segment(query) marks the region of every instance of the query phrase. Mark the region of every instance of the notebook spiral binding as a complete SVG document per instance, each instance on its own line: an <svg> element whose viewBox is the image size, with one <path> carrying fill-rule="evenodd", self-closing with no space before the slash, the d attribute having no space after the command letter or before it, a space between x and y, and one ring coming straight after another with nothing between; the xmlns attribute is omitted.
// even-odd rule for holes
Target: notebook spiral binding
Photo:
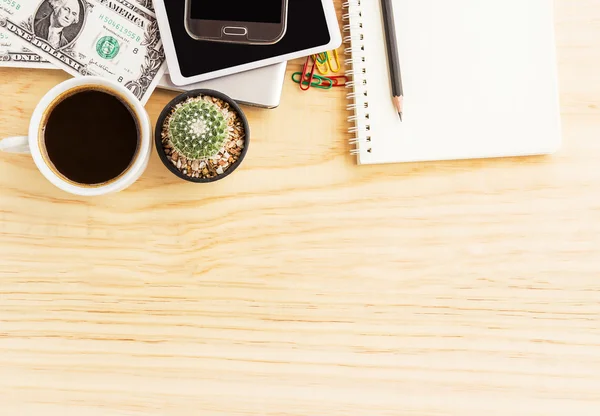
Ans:
<svg viewBox="0 0 600 416"><path fill-rule="evenodd" d="M365 51L362 14L361 7L361 0L348 0L342 4L344 12L342 19L344 23L343 28L344 35L343 42L347 47L343 50L349 58L344 61L349 70L344 73L351 81L346 83L346 88L352 89L346 96L351 103L346 108L354 114L348 117L348 122L353 125L347 130L354 136L348 141L357 148L351 150L351 154L356 155L360 152L359 146L364 146L369 154L372 150L371 143L369 118L368 107L369 107L366 75L368 71Z"/></svg>

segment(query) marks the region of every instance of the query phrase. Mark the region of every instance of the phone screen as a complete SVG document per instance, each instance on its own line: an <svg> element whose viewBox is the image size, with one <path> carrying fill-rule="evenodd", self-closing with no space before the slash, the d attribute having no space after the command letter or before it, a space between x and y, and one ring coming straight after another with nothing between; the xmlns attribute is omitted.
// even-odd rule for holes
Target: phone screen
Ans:
<svg viewBox="0 0 600 416"><path fill-rule="evenodd" d="M271 23L281 23L281 17L283 4L283 0L261 0L257 1L247 0L231 0L227 1L221 0L191 0L190 16L192 19L211 20L248 22Z"/></svg>

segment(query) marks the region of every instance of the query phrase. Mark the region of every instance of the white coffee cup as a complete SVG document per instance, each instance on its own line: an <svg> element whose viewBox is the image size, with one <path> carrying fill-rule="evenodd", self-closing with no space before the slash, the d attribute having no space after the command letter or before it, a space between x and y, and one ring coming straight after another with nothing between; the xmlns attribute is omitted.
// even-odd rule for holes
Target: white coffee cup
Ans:
<svg viewBox="0 0 600 416"><path fill-rule="evenodd" d="M145 109L131 91L119 84L101 77L89 77L71 78L52 88L40 101L34 111L30 122L28 136L7 138L0 141L0 150L9 152L30 153L37 167L46 178L53 184L64 191L83 196L96 196L121 191L135 182L146 169L151 154L152 142L152 130L149 117ZM79 184L72 181L60 174L49 159L46 152L43 135L44 127L43 123L47 120L47 113L52 111L57 104L74 92L85 90L87 86L91 89L99 89L115 96L123 101L131 110L138 126L138 150L128 168L116 178L105 183L95 185ZM78 139L74 136L73 141Z"/></svg>

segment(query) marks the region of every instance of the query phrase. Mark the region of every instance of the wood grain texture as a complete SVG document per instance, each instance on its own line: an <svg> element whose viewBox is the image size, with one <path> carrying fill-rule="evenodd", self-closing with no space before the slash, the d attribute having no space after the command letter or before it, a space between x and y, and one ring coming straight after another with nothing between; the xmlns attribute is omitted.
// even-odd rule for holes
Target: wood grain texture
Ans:
<svg viewBox="0 0 600 416"><path fill-rule="evenodd" d="M70 196L49 185L27 156L0 154L0 415L340 415L596 415L600 414L600 4L597 0L557 0L557 29L565 145L560 153L551 157L356 167L347 142L344 91L301 93L297 86L286 80L281 107L272 111L245 107L252 127L252 143L243 166L226 180L208 186L182 183L163 167L155 153L142 180L120 194L91 199ZM35 104L50 87L68 77L60 72L1 69L0 133L4 136L24 133ZM173 94L158 91L147 106L153 120ZM290 64L288 72L299 70L300 59Z"/></svg>

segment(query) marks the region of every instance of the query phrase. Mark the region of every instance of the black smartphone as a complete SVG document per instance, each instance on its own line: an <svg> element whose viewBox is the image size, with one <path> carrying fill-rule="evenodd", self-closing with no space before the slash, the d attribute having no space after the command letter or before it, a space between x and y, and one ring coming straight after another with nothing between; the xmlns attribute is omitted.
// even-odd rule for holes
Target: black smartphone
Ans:
<svg viewBox="0 0 600 416"><path fill-rule="evenodd" d="M284 36L287 25L287 0L186 0L185 27L189 35L195 39L201 40L248 44L273 44L277 42Z"/></svg>

